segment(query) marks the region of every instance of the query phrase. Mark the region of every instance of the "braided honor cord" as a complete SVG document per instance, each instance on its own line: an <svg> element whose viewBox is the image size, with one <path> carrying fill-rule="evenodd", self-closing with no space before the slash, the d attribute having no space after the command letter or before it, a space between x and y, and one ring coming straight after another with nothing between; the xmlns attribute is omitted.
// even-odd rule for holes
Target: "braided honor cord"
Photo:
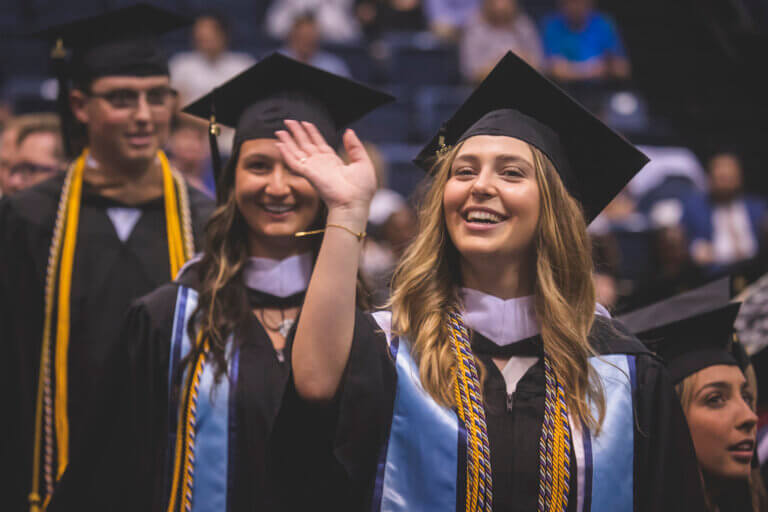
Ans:
<svg viewBox="0 0 768 512"><path fill-rule="evenodd" d="M179 511L187 512L191 511L194 483L195 461L196 416L199 393L199 387L207 354L210 349L207 338L193 366L187 388L186 399L181 405L175 445L173 479L167 512L176 512L177 497L180 503ZM198 344L202 338L198 334ZM179 487L181 487L181 492L179 498Z"/></svg>
<svg viewBox="0 0 768 512"><path fill-rule="evenodd" d="M471 349L468 331L459 312L454 311L449 314L449 321L452 337L452 344L456 359L455 384L455 393L458 416L467 429L467 475L466 512L490 512L492 508L492 480L489 443L478 369Z"/></svg>
<svg viewBox="0 0 768 512"><path fill-rule="evenodd" d="M565 512L568 504L570 467L570 430L564 390L557 379L552 368L549 358L545 355L544 359L546 388L545 395L545 410L539 446L539 471L540 477L538 507L538 512Z"/></svg>
<svg viewBox="0 0 768 512"><path fill-rule="evenodd" d="M85 149L67 172L59 201L46 270L43 333L36 403L32 485L28 499L31 512L45 511L55 490L55 486L69 464L68 367L70 332L70 297L78 231L84 172L89 150ZM172 171L164 153L159 150L158 155L162 170L166 221L171 278L175 278L179 270L194 252L188 196L185 184ZM44 495L40 483L41 472L44 480Z"/></svg>

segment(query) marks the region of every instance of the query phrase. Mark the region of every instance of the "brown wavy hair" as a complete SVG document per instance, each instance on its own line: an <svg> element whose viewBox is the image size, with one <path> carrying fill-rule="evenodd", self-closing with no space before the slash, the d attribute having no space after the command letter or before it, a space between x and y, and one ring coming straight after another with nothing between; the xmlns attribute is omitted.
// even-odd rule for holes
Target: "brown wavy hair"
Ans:
<svg viewBox="0 0 768 512"><path fill-rule="evenodd" d="M768 496L759 467L753 468L745 483L746 487L745 493L749 496L735 496L736 499L750 498L751 507L754 512L765 512L768 508ZM693 402L696 387L695 383L697 372L685 378L675 386L676 391L681 403L681 408L686 416ZM757 379L753 365L749 364L744 372L749 388L754 398L753 404L757 404ZM707 488L703 473L699 466L699 473L704 491L705 499L707 508L705 512L718 512L718 508L714 501L712 494ZM756 412L756 405L751 408Z"/></svg>
<svg viewBox="0 0 768 512"><path fill-rule="evenodd" d="M237 205L235 197L235 176L241 145L237 145L228 161L217 184L217 195L220 203L214 211L206 225L203 249L201 259L194 267L200 284L198 288L198 304L187 327L190 339L195 340L198 334L209 341L210 353L215 365L217 379L226 373L226 346L229 336L253 314L247 298L247 289L243 282L242 272L249 258L248 245L248 229L246 221ZM358 308L369 309L369 293L359 275L357 296ZM305 230L312 230L324 226L327 213L325 206L321 204L316 218ZM196 360L202 349L202 344L198 344L179 368L183 369L188 362ZM312 239L313 265L322 241L322 235Z"/></svg>
<svg viewBox="0 0 768 512"><path fill-rule="evenodd" d="M532 152L540 197L539 223L535 240L535 262L534 298L536 316L540 326L544 350L552 363L554 372L565 390L568 409L591 428L599 429L605 410L605 400L601 384L587 359L595 354L588 340L595 313L595 293L592 277L591 249L583 213L579 204L567 191L554 166L546 156L533 146L529 146ZM463 144L459 144L435 162L433 167L434 181L427 191L419 212L419 233L395 271L391 303L394 330L406 336L412 341L423 387L437 402L445 406L455 406L454 389L455 361L448 328L448 312L460 303L459 291L461 283L458 251L451 240L446 227L443 200L444 190L454 161ZM592 413L590 402L596 406L597 416Z"/></svg>

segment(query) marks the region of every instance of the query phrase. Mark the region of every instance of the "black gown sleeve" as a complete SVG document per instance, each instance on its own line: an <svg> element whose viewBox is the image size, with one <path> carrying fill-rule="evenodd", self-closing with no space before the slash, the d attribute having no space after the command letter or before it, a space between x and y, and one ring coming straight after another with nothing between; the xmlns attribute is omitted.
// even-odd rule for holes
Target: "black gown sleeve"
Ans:
<svg viewBox="0 0 768 512"><path fill-rule="evenodd" d="M70 466L61 481L49 509L53 512L74 510L113 511L159 510L164 499L166 454L167 450L168 354L176 285L168 284L136 302L129 310L122 325L120 339L109 356L106 365L97 382L104 397L98 405L89 429L91 441L103 446L91 460L80 459L81 464Z"/></svg>
<svg viewBox="0 0 768 512"><path fill-rule="evenodd" d="M2 331L0 335L0 346L4 355L0 364L0 389L11 391L15 388L11 372L13 371L15 356L15 348L11 343L14 331L14 315L12 309L11 291L15 288L12 278L13 274L11 270L13 266L11 255L14 243L9 200L5 198L0 200L0 327ZM19 393L9 392L6 397L10 402L7 416L5 421L0 422L0 495L12 498L14 486L23 485L12 471L13 462L20 454L13 454L13 440L17 437L15 431L23 420L19 413ZM19 500L18 505L24 505Z"/></svg>
<svg viewBox="0 0 768 512"><path fill-rule="evenodd" d="M330 403L319 405L305 402L298 396L291 377L277 421L271 455L284 481L301 481L306 493L315 497L313 509L344 510L365 510L369 508L379 458L390 426L396 385L395 368L383 333L369 314L357 311L351 353L337 395ZM287 510L299 510L304 505L289 497Z"/></svg>
<svg viewBox="0 0 768 512"><path fill-rule="evenodd" d="M701 511L706 509L698 464L687 424L677 396L665 368L654 356L640 354L637 358L637 383L636 394L637 422L635 448L636 510L643 512L676 511Z"/></svg>
<svg viewBox="0 0 768 512"><path fill-rule="evenodd" d="M31 487L37 381L43 320L42 316L43 300L42 277L38 269L40 255L31 253L39 248L42 255L49 240L44 235L45 230L25 217L20 210L18 198L7 197L0 200L0 330L0 350L2 354L0 365L0 382L6 392L0 442L0 495L7 510L24 510L29 506L27 497Z"/></svg>

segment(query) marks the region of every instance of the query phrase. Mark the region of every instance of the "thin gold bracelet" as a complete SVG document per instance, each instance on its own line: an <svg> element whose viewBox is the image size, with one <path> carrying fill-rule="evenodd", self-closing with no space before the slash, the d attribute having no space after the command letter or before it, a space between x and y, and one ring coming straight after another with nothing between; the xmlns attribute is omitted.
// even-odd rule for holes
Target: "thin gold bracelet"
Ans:
<svg viewBox="0 0 768 512"><path fill-rule="evenodd" d="M366 238L367 234L366 232L356 232L349 228L345 226L338 224L332 224L330 223L325 226L327 227L334 227L342 229L346 231L356 237L358 241L362 241ZM326 229L320 229L316 230L302 232L298 232L294 234L294 237L299 238L313 235L323 233Z"/></svg>

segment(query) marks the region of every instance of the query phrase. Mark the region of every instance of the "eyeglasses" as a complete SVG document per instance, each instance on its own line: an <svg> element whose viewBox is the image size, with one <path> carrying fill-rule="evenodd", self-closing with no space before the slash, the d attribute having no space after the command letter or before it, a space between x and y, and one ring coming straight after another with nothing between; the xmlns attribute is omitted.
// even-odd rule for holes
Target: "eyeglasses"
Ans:
<svg viewBox="0 0 768 512"><path fill-rule="evenodd" d="M122 89L116 89L101 93L89 93L89 96L104 99L115 109L136 109L139 104L139 98L143 94L147 103L151 107L166 107L171 99L177 96L177 91L168 87L157 87L148 90Z"/></svg>
<svg viewBox="0 0 768 512"><path fill-rule="evenodd" d="M18 162L10 168L10 175L18 175L22 177L30 177L41 174L51 174L56 173L62 170L62 168L58 166L52 166L40 165L29 162Z"/></svg>

